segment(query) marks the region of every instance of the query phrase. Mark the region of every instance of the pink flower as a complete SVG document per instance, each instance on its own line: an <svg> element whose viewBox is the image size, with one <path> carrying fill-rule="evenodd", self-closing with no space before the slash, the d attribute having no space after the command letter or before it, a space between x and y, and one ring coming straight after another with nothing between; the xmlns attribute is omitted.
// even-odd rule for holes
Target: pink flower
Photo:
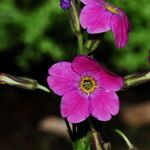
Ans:
<svg viewBox="0 0 150 150"><path fill-rule="evenodd" d="M107 70L93 59L85 56L78 56L74 58L73 63L67 62L59 62L55 64L49 68L49 75L47 79L48 84L51 90L53 90L57 95L62 96L61 101L61 115L65 118L72 123L78 123L86 119L90 115L91 115L99 120L103 121L107 121L111 119L112 115L116 115L119 110L119 98L115 92L122 88L123 84L123 78L110 72Z"/></svg>
<svg viewBox="0 0 150 150"><path fill-rule="evenodd" d="M130 24L127 16L124 11L108 3L103 0L81 0L85 5L81 11L80 16L80 22L82 27L87 30L88 33L93 34L107 32L111 30L112 30L115 39L115 43L118 48L124 48L128 41L128 36L130 29Z"/></svg>

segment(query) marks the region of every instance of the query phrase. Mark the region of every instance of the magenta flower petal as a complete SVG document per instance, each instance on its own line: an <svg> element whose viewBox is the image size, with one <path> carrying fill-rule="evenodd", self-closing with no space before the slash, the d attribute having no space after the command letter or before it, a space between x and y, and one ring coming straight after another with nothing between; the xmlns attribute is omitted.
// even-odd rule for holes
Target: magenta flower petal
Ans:
<svg viewBox="0 0 150 150"><path fill-rule="evenodd" d="M47 81L50 88L54 90L53 91L57 94L60 95L60 96L73 89L75 89L76 85L75 84L76 82L74 81L78 81L80 77L79 76L79 75L74 72L71 67L71 63L67 62L59 62L51 66L48 72L49 72L50 76L48 76Z"/></svg>
<svg viewBox="0 0 150 150"><path fill-rule="evenodd" d="M113 33L115 38L115 43L118 48L124 48L128 41L128 36L130 29L130 24L127 16L124 12L124 11L102 0L82 0L82 1L85 5L82 9L80 15L80 23L84 30L85 28L89 34L96 34L106 32L110 30L112 30Z"/></svg>
<svg viewBox="0 0 150 150"><path fill-rule="evenodd" d="M130 24L128 20L128 18L124 12L120 10L121 16L113 15L112 19L111 20L111 25L112 31L114 35L115 40L115 44L116 44L118 48L122 48L127 44L128 40L128 36L130 29Z"/></svg>
<svg viewBox="0 0 150 150"><path fill-rule="evenodd" d="M71 67L71 63L69 62L59 62L51 66L49 70L48 71L51 76L53 76L63 78L69 80L78 80L79 77L78 74L77 74L73 71Z"/></svg>
<svg viewBox="0 0 150 150"><path fill-rule="evenodd" d="M99 82L100 87L106 90L110 91L114 91L114 92L119 90L123 87L124 81L122 77L111 72L106 69L102 66L101 67L101 68L99 72L95 74L95 77Z"/></svg>
<svg viewBox="0 0 150 150"><path fill-rule="evenodd" d="M99 63L98 63L93 59L89 57L83 56L79 56L75 57L75 58L72 63L72 68L76 73L81 74L85 73L86 72L96 72L100 70L100 66Z"/></svg>
<svg viewBox="0 0 150 150"><path fill-rule="evenodd" d="M87 32L91 34L98 33L106 32L110 30L111 29L110 22L112 15L112 13L108 12L104 7L98 4L95 4L91 5L87 5L81 10L80 17L80 22L81 26L85 29L87 29Z"/></svg>
<svg viewBox="0 0 150 150"><path fill-rule="evenodd" d="M92 108L91 112L92 116L93 116L99 120L102 121L106 121L110 120L112 115L116 115L119 111L119 100L117 94L113 92L105 92L104 90L100 90L95 94L90 97L90 99L92 104Z"/></svg>
<svg viewBox="0 0 150 150"><path fill-rule="evenodd" d="M65 94L62 98L61 103L61 114L65 119L66 117L68 121L72 123L78 123L84 120L90 115L89 102L88 97L84 97L83 95L79 94L79 91L78 90L74 90L74 91L69 92Z"/></svg>
<svg viewBox="0 0 150 150"><path fill-rule="evenodd" d="M92 4L95 3L93 4L103 2L105 0L80 0L82 3L87 4Z"/></svg>
<svg viewBox="0 0 150 150"><path fill-rule="evenodd" d="M58 95L62 96L61 105L61 115L65 118L72 123L78 123L85 120L90 114L96 118L102 121L107 121L111 119L112 115L116 115L119 110L119 102L118 97L115 92L119 90L123 85L123 79L119 76L115 75L108 71L101 65L93 59L89 57L85 56L78 56L74 58L73 63L66 62L62 62L54 64L49 70L49 75L47 79L48 84L51 90Z"/></svg>
<svg viewBox="0 0 150 150"><path fill-rule="evenodd" d="M53 76L48 76L47 81L50 88L50 89L54 89L53 90L56 94L61 96L65 94L65 93L73 90L77 88L76 83L74 80L70 80L62 78L55 77Z"/></svg>

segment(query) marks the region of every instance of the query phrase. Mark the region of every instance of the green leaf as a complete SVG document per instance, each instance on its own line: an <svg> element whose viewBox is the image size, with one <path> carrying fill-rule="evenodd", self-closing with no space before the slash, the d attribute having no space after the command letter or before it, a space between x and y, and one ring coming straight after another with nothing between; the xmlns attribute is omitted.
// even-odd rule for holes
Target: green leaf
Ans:
<svg viewBox="0 0 150 150"><path fill-rule="evenodd" d="M87 133L84 137L80 137L82 138L76 140L76 141L73 142L73 150L91 150L90 146L90 142L91 136L90 138L90 133Z"/></svg>

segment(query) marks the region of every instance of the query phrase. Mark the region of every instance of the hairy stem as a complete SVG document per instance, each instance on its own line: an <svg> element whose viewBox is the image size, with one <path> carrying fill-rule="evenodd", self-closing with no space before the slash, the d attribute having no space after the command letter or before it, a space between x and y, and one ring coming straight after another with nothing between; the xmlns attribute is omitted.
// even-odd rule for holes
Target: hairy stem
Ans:
<svg viewBox="0 0 150 150"><path fill-rule="evenodd" d="M85 54L84 48L83 45L83 38L82 34L77 34L78 44L78 50L79 48L78 54Z"/></svg>
<svg viewBox="0 0 150 150"><path fill-rule="evenodd" d="M81 30L79 18L79 12L78 8L79 9L76 2L73 0L71 0L71 11L70 9L71 15L71 24L74 32L77 38L78 46L78 54L85 54L84 50L83 41L83 36L81 32ZM79 6L79 1L78 4Z"/></svg>
<svg viewBox="0 0 150 150"><path fill-rule="evenodd" d="M73 133L69 123L66 118L65 120L64 118L65 122L65 123L67 127L67 131L71 140L73 140Z"/></svg>
<svg viewBox="0 0 150 150"><path fill-rule="evenodd" d="M136 86L143 83L148 82L150 81L150 72L144 72L146 73L137 74L124 77L124 88L128 88L134 86Z"/></svg>
<svg viewBox="0 0 150 150"><path fill-rule="evenodd" d="M50 90L46 87L38 83L36 80L29 78L17 76L12 75L8 74L0 73L0 84L4 84L13 86L24 89L29 90L34 90L38 89L43 91L46 92L50 92Z"/></svg>
<svg viewBox="0 0 150 150"><path fill-rule="evenodd" d="M92 141L91 145L93 150L104 150L104 146L103 143L102 138L99 132L97 131L96 130L91 122L90 121L90 125L92 137Z"/></svg>

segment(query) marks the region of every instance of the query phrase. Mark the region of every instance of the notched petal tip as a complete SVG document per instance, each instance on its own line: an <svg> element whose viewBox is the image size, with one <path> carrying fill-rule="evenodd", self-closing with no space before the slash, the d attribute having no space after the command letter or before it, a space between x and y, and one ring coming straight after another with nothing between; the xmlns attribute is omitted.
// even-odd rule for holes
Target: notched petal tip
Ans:
<svg viewBox="0 0 150 150"><path fill-rule="evenodd" d="M78 123L85 120L90 114L90 110L89 109L90 105L89 104L89 100L84 98L84 97L80 95L78 90L74 90L74 91L69 92L65 94L62 98L61 103L61 113L62 117L67 118L68 121L72 123Z"/></svg>
<svg viewBox="0 0 150 150"><path fill-rule="evenodd" d="M50 75L48 76L47 81L50 88L53 92L61 96L62 95L68 91L72 90L72 89L76 88L76 86L75 81L78 80L79 76L73 71L71 67L71 63L69 62L59 62L55 64L50 67L48 72L49 72Z"/></svg>
<svg viewBox="0 0 150 150"><path fill-rule="evenodd" d="M72 63L72 65L71 65L73 70L77 73L81 75L82 75L86 72L92 72L90 73L94 72L92 73L99 71L100 67L99 63L93 59L87 56L81 56L83 55L75 57Z"/></svg>
<svg viewBox="0 0 150 150"><path fill-rule="evenodd" d="M118 114L119 110L119 99L116 93L112 92L107 92L103 90L101 90L97 92L96 95L93 96L93 98L91 98L92 106L92 116L96 118L101 121L109 121L112 117L113 116L117 114Z"/></svg>
<svg viewBox="0 0 150 150"><path fill-rule="evenodd" d="M50 88L53 92L60 96L64 95L66 93L75 89L76 89L76 84L75 86L74 81L67 79L69 80L65 79L51 76L48 76L47 81Z"/></svg>
<svg viewBox="0 0 150 150"><path fill-rule="evenodd" d="M72 80L76 80L78 77L78 75L73 71L71 67L71 63L70 62L62 61L63 62L59 62L51 66L48 71L49 75L61 78Z"/></svg>

